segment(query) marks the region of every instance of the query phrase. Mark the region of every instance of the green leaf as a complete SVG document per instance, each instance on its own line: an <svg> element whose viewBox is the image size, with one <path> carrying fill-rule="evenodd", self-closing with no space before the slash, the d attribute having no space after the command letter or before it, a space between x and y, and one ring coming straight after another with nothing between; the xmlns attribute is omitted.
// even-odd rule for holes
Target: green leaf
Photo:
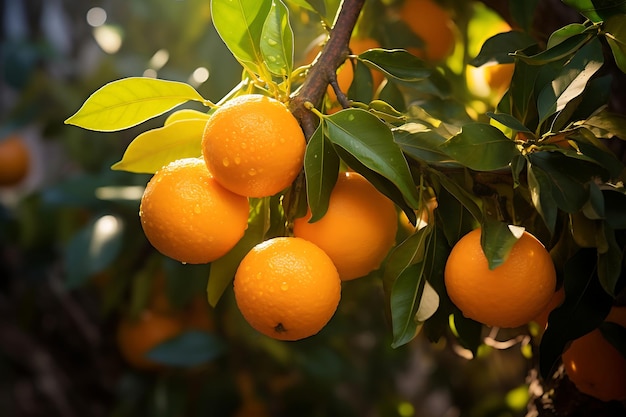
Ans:
<svg viewBox="0 0 626 417"><path fill-rule="evenodd" d="M311 210L312 216L309 222L314 222L322 218L325 214L328 208L328 202L333 188L337 180L339 170L340 160L332 145L324 135L324 123L320 124L308 142L305 153L304 162L304 167L306 178L307 196L308 204Z"/></svg>
<svg viewBox="0 0 626 417"><path fill-rule="evenodd" d="M482 343L482 333L483 325L480 323L463 316L461 312L457 310L450 318L450 325L451 329L456 336L459 343L465 348L470 350L474 357L478 354L478 349Z"/></svg>
<svg viewBox="0 0 626 417"><path fill-rule="evenodd" d="M354 101L366 103L370 102L373 98L374 92L373 77L370 69L365 65L357 60L354 70L354 76L347 93L348 97ZM349 62L344 65L351 65Z"/></svg>
<svg viewBox="0 0 626 417"><path fill-rule="evenodd" d="M550 233L554 234L556 223L557 211L557 207L552 195L552 183L547 175L544 171L528 162L527 167L527 182L533 205L543 220Z"/></svg>
<svg viewBox="0 0 626 417"><path fill-rule="evenodd" d="M483 217L482 211L474 199L474 195L463 188L454 181L438 170L430 169L429 172L446 190L451 195L468 211L477 222L482 221Z"/></svg>
<svg viewBox="0 0 626 417"><path fill-rule="evenodd" d="M595 113L585 120L579 123L581 125L593 130L596 136L602 137L610 139L616 136L620 138L626 138L626 115L611 112L607 110L602 110L602 111Z"/></svg>
<svg viewBox="0 0 626 417"><path fill-rule="evenodd" d="M503 264L506 260L510 251L519 238L512 233L508 225L499 221L488 218L483 221L481 231L481 246L488 261L489 269L493 269Z"/></svg>
<svg viewBox="0 0 626 417"><path fill-rule="evenodd" d="M531 31L535 9L539 1L540 0L524 0L522 1L510 1L509 4L510 11L513 18L526 33L530 33Z"/></svg>
<svg viewBox="0 0 626 417"><path fill-rule="evenodd" d="M93 93L76 113L66 120L65 123L96 131L108 132L126 129L162 114L190 100L204 103L207 101L191 86L184 83L144 77L130 77L108 83Z"/></svg>
<svg viewBox="0 0 626 417"><path fill-rule="evenodd" d="M602 192L604 199L605 208L604 213L607 224L613 229L618 230L626 229L626 210L623 209L626 207L626 193L623 187L619 189L615 188L605 188Z"/></svg>
<svg viewBox="0 0 626 417"><path fill-rule="evenodd" d="M605 31L604 35L611 50L618 68L623 72L626 73L626 14L613 16L606 21L604 29Z"/></svg>
<svg viewBox="0 0 626 417"><path fill-rule="evenodd" d="M269 220L270 207L268 207L269 198L254 200L250 202L251 212L247 228L243 236L235 246L225 255L211 263L210 273L207 285L207 293L209 304L215 308L224 291L231 283L241 261L245 256L254 246L263 241L265 234L269 227L270 218Z"/></svg>
<svg viewBox="0 0 626 417"><path fill-rule="evenodd" d="M429 246L431 227L424 227L393 249L386 264L384 275L384 282L392 282L390 294L390 303L393 331L393 338L392 347L396 348L405 344L414 338L419 329L419 323L416 319L425 284L425 273L427 260L425 256Z"/></svg>
<svg viewBox="0 0 626 417"><path fill-rule="evenodd" d="M324 0L288 0L288 2L292 3L301 7L308 10L318 13L322 17L326 16L326 6Z"/></svg>
<svg viewBox="0 0 626 417"><path fill-rule="evenodd" d="M83 283L94 274L102 271L115 261L123 246L123 233L125 228L121 219L112 215L103 215L77 232L72 238L65 249L64 262L67 279L65 284L70 288L75 288Z"/></svg>
<svg viewBox="0 0 626 417"><path fill-rule="evenodd" d="M399 189L409 205L414 208L420 207L416 189L408 165L400 148L393 140L393 135L389 127L369 112L359 109L345 109L325 118L327 129L327 136L334 145L342 148L352 155L361 163L370 169L386 178Z"/></svg>
<svg viewBox="0 0 626 417"><path fill-rule="evenodd" d="M497 34L491 37L484 42L478 55L470 61L470 64L477 67L490 63L514 63L514 58L511 54L516 51L525 49L537 42L526 33L517 31L510 31Z"/></svg>
<svg viewBox="0 0 626 417"><path fill-rule="evenodd" d="M261 48L262 34L265 22L272 4L272 0L211 0L211 14L215 28L222 39L235 58L248 70L259 75L265 73L264 68L263 55Z"/></svg>
<svg viewBox="0 0 626 417"><path fill-rule="evenodd" d="M526 126L530 126L532 131L536 122L536 105L534 102L535 86L540 72L544 67L530 65L522 61L518 60L515 64L514 72L508 93L509 99L502 98L501 104L510 102L511 108L506 110L502 109L502 105L499 105L498 110L502 113L508 113L512 115Z"/></svg>
<svg viewBox="0 0 626 417"><path fill-rule="evenodd" d="M547 44L546 49L550 49L570 38L573 36L578 35L586 31L587 27L583 24L578 23L574 23L565 26L553 32L550 36Z"/></svg>
<svg viewBox="0 0 626 417"><path fill-rule="evenodd" d="M604 290L614 298L616 295L616 288L620 277L622 273L623 257L623 251L616 239L615 232L605 222L604 227L604 235L609 247L605 252L598 251L598 274L599 280Z"/></svg>
<svg viewBox="0 0 626 417"><path fill-rule="evenodd" d="M471 169L479 171L488 171L495 170L507 167L511 161L519 152L514 142L508 138L498 129L491 125L480 123L471 123L463 126L461 132L442 144L439 148L457 161Z"/></svg>
<svg viewBox="0 0 626 417"><path fill-rule="evenodd" d="M620 0L563 0L564 3L575 9L587 18L593 22L600 22L615 14L622 13L626 13L626 4Z"/></svg>
<svg viewBox="0 0 626 417"><path fill-rule="evenodd" d="M532 65L542 65L563 59L578 51L595 36L591 33L581 33L570 37L557 44L551 48L532 55L526 55L525 51L518 51L512 55Z"/></svg>
<svg viewBox="0 0 626 417"><path fill-rule="evenodd" d="M293 66L293 32L289 20L289 10L281 0L273 0L268 14L262 29L260 47L265 64L271 73L280 77L286 77L291 73Z"/></svg>
<svg viewBox="0 0 626 417"><path fill-rule="evenodd" d="M533 132L529 129L521 122L513 116L509 114L505 113L499 113L487 112L486 115L494 120L511 129L518 132L524 132L531 133Z"/></svg>
<svg viewBox="0 0 626 417"><path fill-rule="evenodd" d="M596 39L577 51L573 58L564 65L558 76L554 79L540 91L537 101L537 106L541 123L555 113L560 111L573 99L581 94L585 89L589 80L603 65L603 55L601 43Z"/></svg>
<svg viewBox="0 0 626 417"><path fill-rule="evenodd" d="M210 114L203 112L191 109L184 109L173 112L169 115L165 121L163 125L168 125L178 121L182 121L192 119L202 119L206 121L210 118Z"/></svg>
<svg viewBox="0 0 626 417"><path fill-rule="evenodd" d="M560 356L569 342L580 337L598 327L607 315L612 305L612 298L604 291L599 282L596 269L596 251L592 249L582 249L569 259L564 266L564 281L565 297L564 302L549 315L549 324L541 340L539 358L541 375L545 378L550 375Z"/></svg>
<svg viewBox="0 0 626 417"><path fill-rule="evenodd" d="M415 124L408 124L393 130L394 140L401 148L403 152L417 160L432 164L439 164L451 166L458 166L458 164L440 149L440 145L444 143L446 139L436 132L421 125Z"/></svg>
<svg viewBox="0 0 626 417"><path fill-rule="evenodd" d="M182 333L157 345L148 351L146 357L158 363L171 366L187 368L205 364L215 359L224 353L226 347L223 341L214 334L206 332L189 330Z"/></svg>
<svg viewBox="0 0 626 417"><path fill-rule="evenodd" d="M359 54L358 59L394 78L407 82L413 82L422 80L430 77L432 73L432 69L427 66L425 62L404 50L400 49L389 49L374 48Z"/></svg>
<svg viewBox="0 0 626 417"><path fill-rule="evenodd" d="M201 140L206 123L206 119L186 119L167 124L163 127L146 131L135 138L128 146L121 160L113 165L111 169L139 173L154 173L172 161L183 158L201 157Z"/></svg>

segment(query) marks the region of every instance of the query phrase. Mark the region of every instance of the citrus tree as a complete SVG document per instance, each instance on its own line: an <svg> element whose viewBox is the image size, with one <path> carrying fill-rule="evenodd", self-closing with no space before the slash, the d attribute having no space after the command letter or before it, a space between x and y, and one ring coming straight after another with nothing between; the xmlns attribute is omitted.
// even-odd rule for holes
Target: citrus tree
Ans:
<svg viewBox="0 0 626 417"><path fill-rule="evenodd" d="M380 281L392 348L399 349L423 333L432 343L451 339L470 356L477 356L488 339L496 345L498 329L512 339L525 334L523 350L534 360L540 378L548 388L561 362L579 390L604 401L626 400L624 388L607 395L602 385L624 387L623 365L626 348L624 323L613 317L624 303L624 254L626 221L623 161L610 149L610 142L626 138L626 118L609 107L613 77L626 71L626 7L616 1L564 0L582 19L562 25L543 39L533 38L531 14L539 2L511 2L507 24L498 15L462 1L346 1L211 0L211 19L217 33L241 68L241 80L216 102L204 98L190 83L144 77L115 79L95 91L65 123L100 132L124 131L166 114L163 122L136 135L112 170L154 175L143 193L139 215L145 236L161 254L188 265L171 266L181 275L191 270L207 276L207 302L215 308L233 284L236 302L247 321L260 332L277 339L314 338L354 286L345 282L366 276ZM178 330L174 329L147 357L165 364L191 366L209 359L224 346L209 333ZM593 333L613 359L599 382L576 378L572 358L576 342ZM97 252L83 252L99 262L97 268L76 271L78 281L111 265L122 244L112 234ZM305 52L310 37L297 31L297 21L305 17L319 22L318 34ZM150 302L145 289L134 305L135 314ZM480 25L496 28L487 37ZM413 17L442 17L415 21Z"/></svg>

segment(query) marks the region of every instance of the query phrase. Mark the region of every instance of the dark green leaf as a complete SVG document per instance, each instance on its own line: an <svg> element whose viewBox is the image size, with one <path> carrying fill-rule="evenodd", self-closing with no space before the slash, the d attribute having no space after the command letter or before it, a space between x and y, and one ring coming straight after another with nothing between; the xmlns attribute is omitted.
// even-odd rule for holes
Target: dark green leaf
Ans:
<svg viewBox="0 0 626 417"><path fill-rule="evenodd" d="M525 132L532 133L532 131L528 129L525 125L513 116L509 114L505 113L499 113L487 112L486 115L491 118L497 121L503 125L515 131L520 132Z"/></svg>
<svg viewBox="0 0 626 417"><path fill-rule="evenodd" d="M624 209L626 206L626 195L623 188L619 189L610 189L608 188L603 190L605 206L605 218L608 225L613 229L617 230L626 229L626 210Z"/></svg>
<svg viewBox="0 0 626 417"><path fill-rule="evenodd" d="M390 76L399 80L410 82L419 81L428 78L432 73L432 69L427 66L425 62L404 50L398 49L389 50L377 48L363 52L359 55L358 59Z"/></svg>
<svg viewBox="0 0 626 417"><path fill-rule="evenodd" d="M471 169L479 171L489 171L508 167L511 161L519 152L514 142L508 138L498 129L491 125L480 123L473 123L464 125L461 132L442 144L440 148L457 161Z"/></svg>
<svg viewBox="0 0 626 417"><path fill-rule="evenodd" d="M354 77L347 93L348 96L351 100L364 103L368 103L373 99L374 91L373 79L371 71L367 66L362 63L357 61L354 70ZM349 62L344 65L351 65Z"/></svg>
<svg viewBox="0 0 626 417"><path fill-rule="evenodd" d="M600 330L603 336L620 352L622 356L626 357L626 328L621 325L617 323L609 322L605 322L600 325Z"/></svg>
<svg viewBox="0 0 626 417"><path fill-rule="evenodd" d="M310 139L305 152L304 167L306 176L307 198L312 215L310 222L314 222L323 217L327 210L329 198L338 176L340 160L332 145L324 135L324 123L320 124Z"/></svg>
<svg viewBox="0 0 626 417"><path fill-rule="evenodd" d="M475 197L469 192L456 183L456 182L449 178L441 172L437 170L429 170L429 173L448 191L472 216L478 222L482 221L483 216L481 210L474 199Z"/></svg>
<svg viewBox="0 0 626 417"><path fill-rule="evenodd" d="M405 125L393 130L394 140L398 144L406 154L420 161L432 164L441 164L453 166L458 166L458 164L440 149L440 145L444 143L446 139L431 129L426 128L421 125L414 124L412 125Z"/></svg>
<svg viewBox="0 0 626 417"><path fill-rule="evenodd" d="M482 223L481 234L481 246L488 261L489 269L493 269L503 264L506 260L510 251L518 239L511 231L507 225L499 221L487 217Z"/></svg>
<svg viewBox="0 0 626 417"><path fill-rule="evenodd" d="M146 356L150 359L158 363L178 367L192 367L204 364L218 357L225 352L225 343L215 335L207 332L197 331L187 331L158 345L148 351Z"/></svg>
<svg viewBox="0 0 626 417"><path fill-rule="evenodd" d="M396 83L392 82L387 82L379 92L378 99L387 103L392 106L396 109L401 112L406 112L406 104L404 96L398 87Z"/></svg>
<svg viewBox="0 0 626 417"><path fill-rule="evenodd" d="M533 205L543 220L550 233L554 234L556 223L557 211L557 206L552 195L552 183L548 175L540 168L528 163L527 166L527 179L529 190L532 200Z"/></svg>
<svg viewBox="0 0 626 417"><path fill-rule="evenodd" d="M607 315L612 305L612 298L604 291L598 279L596 267L596 251L592 249L582 249L566 262L564 269L564 278L565 298L563 303L550 314L547 328L541 340L539 357L541 374L545 378L549 376L560 356L569 342L580 337L598 327Z"/></svg>
<svg viewBox="0 0 626 417"><path fill-rule="evenodd" d="M407 203L414 208L419 207L417 192L408 165L400 148L393 140L393 135L389 127L369 112L359 109L345 109L325 118L327 135L333 144L342 148L356 158L360 163L389 180L401 191Z"/></svg>
<svg viewBox="0 0 626 417"><path fill-rule="evenodd" d="M557 30L550 35L546 48L546 49L550 49L563 42L573 36L578 35L584 32L588 28L584 25L579 23L574 23L565 26Z"/></svg>
<svg viewBox="0 0 626 417"><path fill-rule="evenodd" d="M609 248L604 252L598 251L598 275L601 285L607 293L614 297L618 281L622 273L623 257L623 251L616 239L615 231L605 224L604 227L604 235Z"/></svg>
<svg viewBox="0 0 626 417"><path fill-rule="evenodd" d="M286 77L291 73L293 66L293 32L289 20L289 10L281 0L273 0L262 29L260 43L260 49L266 66L272 74L281 77Z"/></svg>
<svg viewBox="0 0 626 417"><path fill-rule="evenodd" d="M593 34L589 33L582 33L580 34L571 36L560 43L551 48L530 56L526 55L524 51L519 51L514 54L514 56L532 65L543 65L551 62L558 61L571 55L577 51L593 38Z"/></svg>
<svg viewBox="0 0 626 417"><path fill-rule="evenodd" d="M507 111L499 105L498 110L502 113L509 113L519 120L523 125L530 127L532 131L536 122L536 106L534 102L535 86L537 79L542 67L538 66L533 66L518 60L515 65L514 72L508 94L511 108ZM505 97L501 102L505 102Z"/></svg>
<svg viewBox="0 0 626 417"><path fill-rule="evenodd" d="M536 43L534 39L525 33L517 31L511 31L498 34L486 40L482 46L480 52L474 59L470 61L471 65L478 67L488 63L510 63L514 62L514 58L511 54L516 51L524 49Z"/></svg>
<svg viewBox="0 0 626 417"><path fill-rule="evenodd" d="M512 0L514 1L509 1L509 5L512 17L526 33L530 33L532 28L534 13L539 0Z"/></svg>
<svg viewBox="0 0 626 417"><path fill-rule="evenodd" d="M453 326L453 330L456 334L459 342L463 347L470 350L475 357L482 342L482 331L483 327L481 323L477 322L462 315L461 311L456 311L452 317L451 325Z"/></svg>
<svg viewBox="0 0 626 417"><path fill-rule="evenodd" d="M78 286L95 273L101 272L115 260L122 249L124 226L121 219L112 215L104 215L88 225L75 234L68 244L65 250L64 261L67 278L66 285L70 288Z"/></svg>
<svg viewBox="0 0 626 417"><path fill-rule="evenodd" d="M626 14L619 15L615 15L608 19L605 25L605 37L613 54L616 64L622 72L626 73Z"/></svg>
<svg viewBox="0 0 626 417"><path fill-rule="evenodd" d="M594 41L590 42L575 53L574 57L565 64L559 74L550 84L545 86L539 93L537 104L540 120L542 122L555 113L561 111L566 105L569 102L583 92L589 80L603 65L603 56L601 44L596 38Z"/></svg>
<svg viewBox="0 0 626 417"><path fill-rule="evenodd" d="M563 0L564 3L575 9L587 18L593 22L600 22L613 15L619 13L626 13L626 4L620 0Z"/></svg>

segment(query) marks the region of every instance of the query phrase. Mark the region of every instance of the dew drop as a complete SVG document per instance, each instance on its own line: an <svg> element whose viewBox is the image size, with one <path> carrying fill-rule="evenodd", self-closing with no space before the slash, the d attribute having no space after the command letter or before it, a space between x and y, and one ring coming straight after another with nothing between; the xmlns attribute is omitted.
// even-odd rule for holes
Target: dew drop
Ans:
<svg viewBox="0 0 626 417"><path fill-rule="evenodd" d="M181 262L183 266L184 265L187 265L187 262L183 262L185 261Z"/></svg>
<svg viewBox="0 0 626 417"><path fill-rule="evenodd" d="M268 45L272 46L276 46L278 44L276 40L272 39L268 39L267 41Z"/></svg>
<svg viewBox="0 0 626 417"><path fill-rule="evenodd" d="M354 121L355 118L354 115L350 114L348 117L349 122L350 121Z"/></svg>
<svg viewBox="0 0 626 417"><path fill-rule="evenodd" d="M240 145L240 146L242 149L246 149L247 145L245 142L242 142Z"/></svg>
<svg viewBox="0 0 626 417"><path fill-rule="evenodd" d="M282 283L280 287L281 290L283 291L287 291L289 287L287 283L288 282L282 282Z"/></svg>
<svg viewBox="0 0 626 417"><path fill-rule="evenodd" d="M276 60L277 60L275 56L268 56L268 59L272 62L276 62Z"/></svg>
<svg viewBox="0 0 626 417"><path fill-rule="evenodd" d="M255 176L257 175L257 171L253 168L251 168L250 170L249 168L248 175L251 176Z"/></svg>
<svg viewBox="0 0 626 417"><path fill-rule="evenodd" d="M230 164L230 162L228 158L226 157L224 157L222 162L224 167L228 167Z"/></svg>
<svg viewBox="0 0 626 417"><path fill-rule="evenodd" d="M241 158L239 157L235 157L234 160L235 164L238 165L241 163Z"/></svg>
<svg viewBox="0 0 626 417"><path fill-rule="evenodd" d="M194 213L199 214L200 214L202 210L201 209L200 205L198 204L197 203L194 207Z"/></svg>

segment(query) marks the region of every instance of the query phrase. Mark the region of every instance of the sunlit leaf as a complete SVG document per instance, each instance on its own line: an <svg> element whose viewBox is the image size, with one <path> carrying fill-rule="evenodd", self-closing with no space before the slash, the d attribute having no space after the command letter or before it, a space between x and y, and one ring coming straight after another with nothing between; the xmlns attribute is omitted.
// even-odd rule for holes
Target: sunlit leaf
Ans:
<svg viewBox="0 0 626 417"><path fill-rule="evenodd" d="M213 360L225 352L226 347L224 342L214 334L207 332L188 330L175 337L157 345L146 353L147 358L161 364L177 367L192 367L204 364Z"/></svg>
<svg viewBox="0 0 626 417"><path fill-rule="evenodd" d="M439 146L448 155L469 168L480 171L488 171L495 170L507 167L510 163L514 156L519 154L514 142L508 138L498 129L491 125L480 123L473 123L464 125L461 132Z"/></svg>
<svg viewBox="0 0 626 417"><path fill-rule="evenodd" d="M509 114L505 113L497 113L487 112L486 115L494 120L511 129L515 131L532 133L533 132L529 129L517 119L513 116Z"/></svg>
<svg viewBox="0 0 626 417"><path fill-rule="evenodd" d="M378 48L374 48L359 54L358 59L380 70L389 76L404 81L419 81L429 77L432 73L432 69L426 65L424 61L418 58L404 50L398 49L389 50Z"/></svg>
<svg viewBox="0 0 626 417"><path fill-rule="evenodd" d="M419 129L414 129L410 126L405 125L393 131L395 142L399 144L404 152L408 155L420 161L432 164L440 164L450 166L459 166L457 162L440 149L440 145L445 142L446 139L433 130L427 128Z"/></svg>
<svg viewBox="0 0 626 417"><path fill-rule="evenodd" d="M391 181L402 193L408 204L414 208L420 207L415 185L412 178L408 165L400 148L393 140L393 135L389 127L369 112L359 109L345 109L326 118L327 136L333 144L342 148L358 159L360 163Z"/></svg>
<svg viewBox="0 0 626 417"><path fill-rule="evenodd" d="M558 61L571 55L577 51L592 39L594 35L591 33L582 33L571 36L551 48L532 55L527 55L525 51L518 51L512 55L532 65L543 65L551 62Z"/></svg>
<svg viewBox="0 0 626 417"><path fill-rule="evenodd" d="M167 124L163 127L146 131L135 138L128 146L121 160L112 166L112 169L140 173L153 173L169 163L182 158L201 157L201 141L206 119L186 119Z"/></svg>
<svg viewBox="0 0 626 417"><path fill-rule="evenodd" d="M273 75L284 77L291 73L293 66L293 32L289 20L289 10L281 0L273 0L268 14L262 29L260 47L264 60L265 64Z"/></svg>
<svg viewBox="0 0 626 417"><path fill-rule="evenodd" d="M165 121L163 125L168 125L178 121L193 119L202 119L207 120L211 117L208 113L195 110L191 109L183 109L174 112L169 115Z"/></svg>
<svg viewBox="0 0 626 417"><path fill-rule="evenodd" d="M328 202L333 188L337 180L339 170L340 160L332 145L324 135L324 124L320 123L313 135L309 140L305 153L304 166L306 176L307 198L312 215L310 222L314 222L322 218L328 209Z"/></svg>
<svg viewBox="0 0 626 417"><path fill-rule="evenodd" d="M207 287L207 293L209 304L215 307L227 287L231 284L240 263L244 257L254 246L262 241L269 226L269 221L270 207L268 207L269 199L260 199L251 201L251 211L248 226L243 236L235 246L225 255L211 263L211 267Z"/></svg>
<svg viewBox="0 0 626 417"><path fill-rule="evenodd" d="M577 23L573 23L560 28L552 33L549 38L547 44L546 49L552 48L575 35L579 35L587 30L587 27L583 24Z"/></svg>
<svg viewBox="0 0 626 417"><path fill-rule="evenodd" d="M108 83L92 94L78 111L64 122L90 130L107 132L126 129L162 114L190 100L203 102L207 101L191 86L184 83L144 77L130 77Z"/></svg>
<svg viewBox="0 0 626 417"><path fill-rule="evenodd" d="M560 74L541 90L538 97L537 104L540 120L542 122L555 113L562 110L569 102L583 92L589 80L603 65L603 55L601 43L596 39L576 52L572 59L565 64L560 72Z"/></svg>
<svg viewBox="0 0 626 417"><path fill-rule="evenodd" d="M289 3L292 3L306 9L311 11L316 12L322 17L326 16L326 8L324 0L288 0Z"/></svg>
<svg viewBox="0 0 626 417"><path fill-rule="evenodd" d="M260 48L264 24L272 4L272 0L211 0L211 14L215 28L222 39L235 58L245 67L257 74L263 74L263 55Z"/></svg>

